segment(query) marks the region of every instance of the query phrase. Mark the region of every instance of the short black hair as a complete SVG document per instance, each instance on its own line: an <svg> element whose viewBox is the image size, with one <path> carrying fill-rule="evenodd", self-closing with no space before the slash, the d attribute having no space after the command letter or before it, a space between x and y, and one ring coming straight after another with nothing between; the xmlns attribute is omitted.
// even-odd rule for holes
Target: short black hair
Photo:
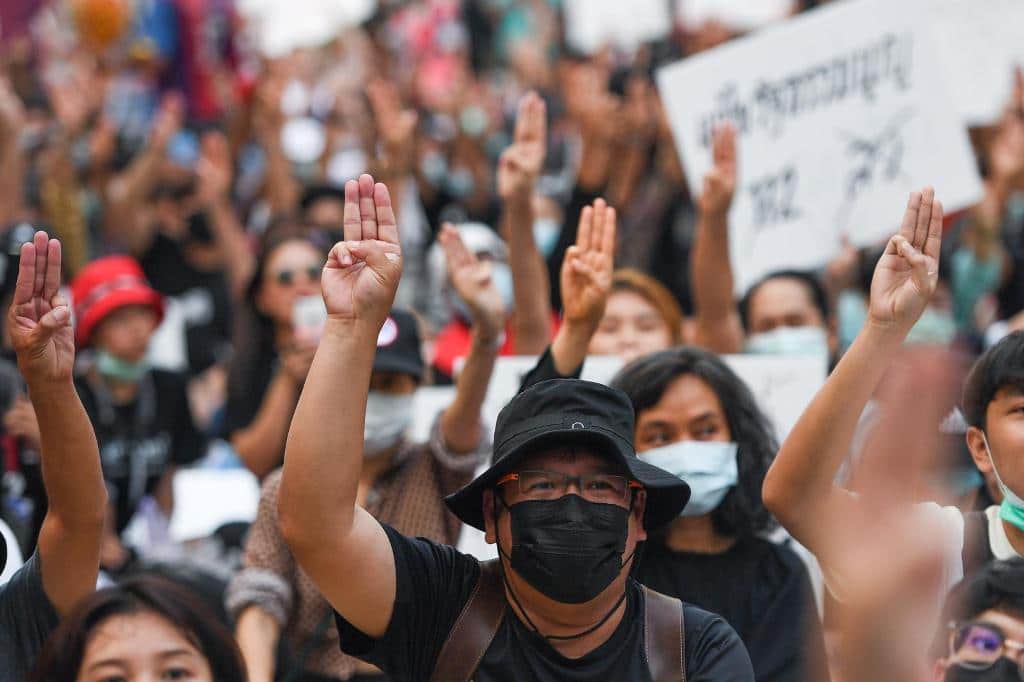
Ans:
<svg viewBox="0 0 1024 682"><path fill-rule="evenodd" d="M612 387L620 389L630 397L636 417L659 402L670 384L681 376L692 375L707 383L720 402L734 442L738 443L738 485L727 493L722 502L711 514L713 525L719 533L732 537L750 536L773 528L775 523L762 501L761 490L765 476L775 456L778 445L770 422L758 406L750 389L718 356L702 349L682 346L651 354L638 359L623 368L611 382Z"/></svg>
<svg viewBox="0 0 1024 682"><path fill-rule="evenodd" d="M993 561L977 572L965 578L952 588L947 597L945 610L949 620L959 622L971 619L988 610L995 609L1007 612L1019 618L1024 618L1024 559L1016 558L1005 561Z"/></svg>
<svg viewBox="0 0 1024 682"><path fill-rule="evenodd" d="M745 330L750 330L749 313L750 303L759 288L768 282L780 279L787 279L794 280L805 286L813 304L821 314L823 321L827 323L831 317L831 312L828 297L823 284L817 275L812 272L797 270L783 270L770 273L751 286L740 300L738 305L741 321Z"/></svg>
<svg viewBox="0 0 1024 682"><path fill-rule="evenodd" d="M963 397L963 414L969 426L986 429L986 414L988 406L1001 389L1011 387L1024 390L1024 331L1017 331L1006 336L982 354L974 364L965 381Z"/></svg>

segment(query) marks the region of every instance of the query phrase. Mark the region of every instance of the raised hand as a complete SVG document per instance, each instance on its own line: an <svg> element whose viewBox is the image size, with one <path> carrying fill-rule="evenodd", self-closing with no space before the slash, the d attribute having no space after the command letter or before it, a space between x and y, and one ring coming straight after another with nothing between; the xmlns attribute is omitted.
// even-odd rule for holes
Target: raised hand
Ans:
<svg viewBox="0 0 1024 682"><path fill-rule="evenodd" d="M357 180L351 180L346 183L343 227L345 240L336 244L331 250L323 272L322 283L323 294L329 317L333 319L369 322L382 325L391 308L402 272L402 256L397 226L388 188L382 183L375 183L371 175L364 174Z"/></svg>
<svg viewBox="0 0 1024 682"><path fill-rule="evenodd" d="M184 120L184 103L182 97L176 93L170 93L163 97L153 122L150 140L150 144L155 148L161 150L165 148L172 138L182 127Z"/></svg>
<svg viewBox="0 0 1024 682"><path fill-rule="evenodd" d="M723 218L727 216L736 187L737 177L737 160L735 128L728 123L715 129L712 136L712 144L713 166L703 178L703 188L699 203L699 210L704 216Z"/></svg>
<svg viewBox="0 0 1024 682"><path fill-rule="evenodd" d="M920 192L911 193L899 233L890 239L873 275L870 294L869 321L884 327L892 327L903 333L909 331L925 309L937 284L942 231L943 210L940 202L934 199L934 189L927 187Z"/></svg>
<svg viewBox="0 0 1024 682"><path fill-rule="evenodd" d="M61 245L57 239L49 239L45 231L35 233L33 242L26 243L21 247L19 272L11 307L8 313L8 325L12 344L17 355L19 368L31 388L34 383L71 381L75 351L69 304L58 292L61 281Z"/></svg>
<svg viewBox="0 0 1024 682"><path fill-rule="evenodd" d="M12 139L20 133L25 121L25 110L23 104L11 85L9 80L5 75L0 75L0 140Z"/></svg>
<svg viewBox="0 0 1024 682"><path fill-rule="evenodd" d="M520 101L517 114L513 144L503 152L499 161L497 180L499 196L506 201L513 199L529 199L542 169L546 153L547 129L545 102L534 92L529 92Z"/></svg>
<svg viewBox="0 0 1024 682"><path fill-rule="evenodd" d="M1015 72L1015 82L1012 96L1006 107L997 132L989 148L989 164L993 180L1006 186L1006 190L1020 184L1024 179L1024 70L1018 67Z"/></svg>
<svg viewBox="0 0 1024 682"><path fill-rule="evenodd" d="M200 197L204 203L210 204L229 197L233 178L233 167L231 155L227 140L222 132L210 131L203 135L200 146L200 156L196 168Z"/></svg>
<svg viewBox="0 0 1024 682"><path fill-rule="evenodd" d="M490 261L482 261L465 246L457 230L450 223L445 223L438 238L446 256L449 277L456 292L469 308L474 325L482 336L488 339L497 339L505 327L507 312L504 301L491 275L492 270Z"/></svg>
<svg viewBox="0 0 1024 682"><path fill-rule="evenodd" d="M397 88L392 82L382 79L376 79L368 84L366 90L375 121L378 134L383 143L390 161L398 165L403 172L407 170L413 159L416 127L419 118L415 110L402 108L401 101Z"/></svg>
<svg viewBox="0 0 1024 682"><path fill-rule="evenodd" d="M567 250L561 271L561 292L564 316L567 323L584 323L596 328L602 317L611 288L616 232L616 211L602 199L597 199L592 206L585 207L581 213L578 227L576 244Z"/></svg>

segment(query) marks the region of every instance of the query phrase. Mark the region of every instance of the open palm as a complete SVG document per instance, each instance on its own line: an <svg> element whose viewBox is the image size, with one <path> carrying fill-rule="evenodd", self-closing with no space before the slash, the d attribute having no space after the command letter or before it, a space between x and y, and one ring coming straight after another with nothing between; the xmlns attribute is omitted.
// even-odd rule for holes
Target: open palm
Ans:
<svg viewBox="0 0 1024 682"><path fill-rule="evenodd" d="M497 177L498 193L503 199L508 200L516 196L530 196L545 161L547 136L546 107L544 101L535 92L528 92L520 101L517 113L513 144L505 150L500 158Z"/></svg>
<svg viewBox="0 0 1024 682"><path fill-rule="evenodd" d="M13 299L8 315L8 325L12 344L17 355L19 367L28 382L39 381L62 381L71 380L75 354L74 339L68 302L58 295L61 279L61 246L58 240L48 238L46 232L35 233L33 242L26 243L21 247L19 273Z"/></svg>
<svg viewBox="0 0 1024 682"><path fill-rule="evenodd" d="M588 322L596 326L603 315L611 287L616 229L616 211L602 199L597 199L592 206L584 207L580 217L576 244L568 249L560 275L563 310L566 320Z"/></svg>
<svg viewBox="0 0 1024 682"><path fill-rule="evenodd" d="M942 231L943 209L941 203L934 199L934 192L929 186L922 191L911 193L899 233L890 239L883 255L877 264L871 284L869 316L872 321L883 326L894 326L903 331L909 330L924 311L937 284Z"/></svg>
<svg viewBox="0 0 1024 682"><path fill-rule="evenodd" d="M329 316L339 319L364 320L383 323L392 305L402 271L402 259L398 233L389 191L383 183L375 183L371 175L363 174L358 181L350 180L345 187L344 232L345 240L336 244L331 250L322 277L323 295Z"/></svg>
<svg viewBox="0 0 1024 682"><path fill-rule="evenodd" d="M503 298L492 276L492 267L490 261L482 261L466 247L456 229L447 223L442 226L439 241L445 252L449 278L455 291L470 309L473 324L479 327L481 332L488 337L496 337L504 330L507 312Z"/></svg>

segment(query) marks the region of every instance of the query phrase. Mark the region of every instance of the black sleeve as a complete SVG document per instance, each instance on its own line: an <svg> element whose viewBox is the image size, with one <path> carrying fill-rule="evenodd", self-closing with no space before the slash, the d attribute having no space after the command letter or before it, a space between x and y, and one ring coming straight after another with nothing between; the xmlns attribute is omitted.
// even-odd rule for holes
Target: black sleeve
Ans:
<svg viewBox="0 0 1024 682"><path fill-rule="evenodd" d="M685 633L686 677L689 682L754 682L755 678L748 653L743 643L732 627L721 618L695 607L687 605L684 609L685 623Z"/></svg>
<svg viewBox="0 0 1024 682"><path fill-rule="evenodd" d="M534 367L524 376L519 389L519 393L536 384L546 380L562 378L580 378L583 365L578 366L570 375L563 375L558 372L555 366L551 353L551 346L549 345Z"/></svg>
<svg viewBox="0 0 1024 682"><path fill-rule="evenodd" d="M37 657L50 634L57 625L59 616L44 591L39 555L35 552L26 563L15 573L7 584L0 588L0 659L7 655L14 655L7 661L0 660L0 679L23 679L29 665ZM5 678L4 671L15 676ZM19 663L26 669L18 671ZM12 670L4 666L15 666Z"/></svg>
<svg viewBox="0 0 1024 682"><path fill-rule="evenodd" d="M429 680L441 648L476 584L480 570L477 560L450 547L421 538L408 538L385 524L381 524L390 540L395 559L396 579L396 597L391 620L383 637L373 640L351 625L339 613L335 616L342 651L379 667L393 680Z"/></svg>

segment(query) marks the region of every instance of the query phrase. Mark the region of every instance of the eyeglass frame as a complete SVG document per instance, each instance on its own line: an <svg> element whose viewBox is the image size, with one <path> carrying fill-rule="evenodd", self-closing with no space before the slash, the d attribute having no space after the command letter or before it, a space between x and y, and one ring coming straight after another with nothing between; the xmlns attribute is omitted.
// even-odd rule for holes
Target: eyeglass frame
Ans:
<svg viewBox="0 0 1024 682"><path fill-rule="evenodd" d="M1019 677L1024 681L1024 642L1008 638L1000 626L986 621L972 620L966 621L951 621L946 625L949 631L948 648L950 658L955 658L957 654L954 644L957 633L964 627L974 627L979 626L992 631L1000 637L1000 648L999 655L985 665L978 662L956 660L955 664L975 671L987 670L997 663L1000 658L1006 657L1013 661L1017 664ZM1005 655L1010 652L1014 653L1013 658Z"/></svg>
<svg viewBox="0 0 1024 682"><path fill-rule="evenodd" d="M582 497L588 500L584 494L583 478L593 476L612 476L626 480L626 486L621 501L626 501L629 490L645 490L643 484L626 476L618 474L608 474L602 473L575 475L540 469L528 469L518 472L510 472L499 478L495 485L495 489L512 481L521 482L521 473L530 472L549 474L564 477L566 481L561 497L568 494L569 486L574 482ZM520 488L519 493L526 497ZM543 499L541 498L526 498L530 499Z"/></svg>

